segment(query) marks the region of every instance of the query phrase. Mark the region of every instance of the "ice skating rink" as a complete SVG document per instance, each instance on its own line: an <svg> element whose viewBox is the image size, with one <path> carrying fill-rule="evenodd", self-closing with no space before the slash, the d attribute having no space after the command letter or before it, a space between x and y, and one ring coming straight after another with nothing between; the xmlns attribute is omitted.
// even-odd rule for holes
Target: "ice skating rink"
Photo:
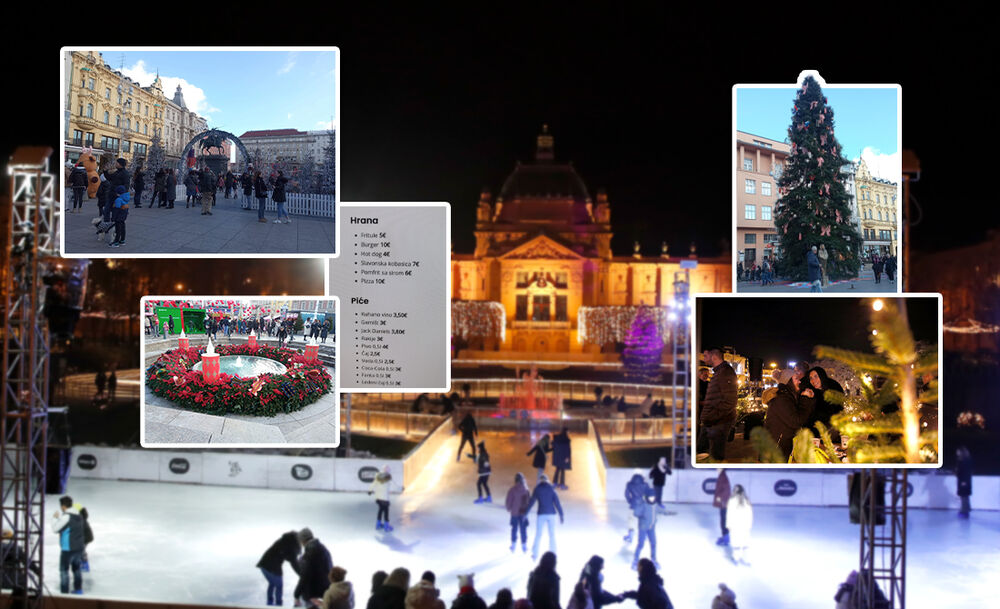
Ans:
<svg viewBox="0 0 1000 609"><path fill-rule="evenodd" d="M265 579L254 566L266 548L284 531L308 526L330 550L335 564L346 567L360 609L367 603L372 572L405 566L415 581L423 570L435 570L447 606L457 594L457 574L475 572L478 590L489 605L500 587L510 587L517 598L525 597L535 525L534 514L528 530L529 555L509 552L509 528L503 500L517 470L534 480L527 437L481 434L491 455L493 504L474 505L476 469L470 458L455 464L458 436L451 438L411 487L391 503L392 534L375 531L376 504L367 494L269 490L160 483L71 480L68 492L88 509L96 538L89 548L91 572L84 574L84 594L112 598L250 606L265 605ZM718 511L708 505L668 504L675 515L661 516L657 524L658 556L667 590L676 608L708 609L721 581L736 592L739 607L753 609L833 607L836 587L858 563L858 527L849 523L847 509L755 506L750 566L732 566L723 548L717 547ZM907 606L911 609L996 606L996 574L1000 572L1000 512L975 511L970 520L959 520L953 511L910 510L909 517ZM573 436L573 469L566 475L570 491L560 492L567 523L557 527L557 570L562 577L561 595L564 607L585 562L595 553L606 558L605 588L614 593L637 588L637 579L630 567L633 549L622 541L628 516L624 501L605 502L595 468L596 450L585 437ZM51 592L58 591L58 537L50 534L45 541L46 582ZM285 605L289 606L297 576L285 565ZM609 495L617 501L624 489L609 489ZM50 497L48 513L54 511L55 499ZM621 607L635 607L628 599Z"/></svg>

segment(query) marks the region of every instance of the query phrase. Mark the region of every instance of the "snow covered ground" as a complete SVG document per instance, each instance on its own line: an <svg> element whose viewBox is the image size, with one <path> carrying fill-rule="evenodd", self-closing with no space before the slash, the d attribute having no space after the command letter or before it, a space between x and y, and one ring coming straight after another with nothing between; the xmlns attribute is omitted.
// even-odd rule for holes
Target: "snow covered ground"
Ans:
<svg viewBox="0 0 1000 609"><path fill-rule="evenodd" d="M406 494L392 498L391 519L397 530L389 534L375 531L375 503L367 494L290 491L159 483L73 479L67 492L89 509L96 539L89 549L92 571L85 575L84 594L111 598L256 606L264 605L265 580L254 566L265 549L284 531L308 526L330 550L335 564L344 566L355 586L358 608L365 607L373 571L406 566L415 580L426 569L434 570L448 606L457 593L457 574L475 572L478 591L490 604L501 587L511 587L517 599L524 596L532 562L529 555L509 552L509 525L502 501L517 470L535 480L527 453L531 441L509 435L483 434L495 469L489 483L495 498L493 505L474 505L476 472L471 459L455 464L458 437L451 438ZM846 508L756 507L750 568L731 565L723 548L714 545L718 532L718 511L709 506L676 504L657 522L658 556L667 591L676 608L708 608L720 581L734 589L740 608L831 608L836 587L858 563L858 525L850 525ZM911 509L909 517L907 606L911 609L992 606L996 598L994 579L1000 568L1000 512L975 512L969 521L958 520L954 512ZM557 554L564 606L584 563L595 553L606 557L605 588L613 592L636 589L636 575L629 567L633 552L622 540L628 516L623 502L605 502L594 466L595 451L585 438L573 437L574 468L566 478L571 490L559 493L566 512L566 525L557 526ZM46 537L46 578L49 589L58 590L58 549L56 535ZM295 576L286 565L285 604L290 605ZM535 529L534 515L528 530L529 553Z"/></svg>

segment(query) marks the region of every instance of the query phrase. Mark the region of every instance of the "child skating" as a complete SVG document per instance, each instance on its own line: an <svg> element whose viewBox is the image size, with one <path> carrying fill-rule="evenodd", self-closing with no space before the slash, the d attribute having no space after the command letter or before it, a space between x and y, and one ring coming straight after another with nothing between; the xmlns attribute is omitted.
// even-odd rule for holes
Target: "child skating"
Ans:
<svg viewBox="0 0 1000 609"><path fill-rule="evenodd" d="M476 504L485 503L492 503L491 493L488 484L491 468L489 457L483 441L478 443L479 451L477 462L478 473L477 486L478 499L474 501Z"/></svg>

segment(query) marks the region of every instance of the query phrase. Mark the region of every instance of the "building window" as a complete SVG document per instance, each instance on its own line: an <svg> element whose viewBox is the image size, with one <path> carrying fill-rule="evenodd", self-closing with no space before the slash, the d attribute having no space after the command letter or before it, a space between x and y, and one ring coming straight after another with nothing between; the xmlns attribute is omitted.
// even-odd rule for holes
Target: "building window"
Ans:
<svg viewBox="0 0 1000 609"><path fill-rule="evenodd" d="M761 206L761 219L769 221L772 220L772 213L771 215L772 208L769 206Z"/></svg>
<svg viewBox="0 0 1000 609"><path fill-rule="evenodd" d="M745 179L745 192L748 194L755 194L755 180L749 179Z"/></svg>
<svg viewBox="0 0 1000 609"><path fill-rule="evenodd" d="M120 104L122 103L122 94L119 92L118 94L117 103Z"/></svg>
<svg viewBox="0 0 1000 609"><path fill-rule="evenodd" d="M752 220L756 219L756 205L745 205L745 219Z"/></svg>
<svg viewBox="0 0 1000 609"><path fill-rule="evenodd" d="M876 204L878 204L880 203L880 199L878 194L876 194Z"/></svg>
<svg viewBox="0 0 1000 609"><path fill-rule="evenodd" d="M145 116L149 117L149 108L148 103L147 106L145 108Z"/></svg>
<svg viewBox="0 0 1000 609"><path fill-rule="evenodd" d="M130 152L130 144L131 144L129 140L124 140L123 142L122 151L126 153Z"/></svg>
<svg viewBox="0 0 1000 609"><path fill-rule="evenodd" d="M111 98L111 92L110 88L106 88L105 97L108 100L112 99Z"/></svg>
<svg viewBox="0 0 1000 609"><path fill-rule="evenodd" d="M145 124L143 126L143 132L144 134L148 134L147 128L148 130L148 126L149 125Z"/></svg>
<svg viewBox="0 0 1000 609"><path fill-rule="evenodd" d="M754 233L746 233L745 236L745 244L756 244L756 234Z"/></svg>
<svg viewBox="0 0 1000 609"><path fill-rule="evenodd" d="M126 119L126 130L131 130L131 123L130 119Z"/></svg>
<svg viewBox="0 0 1000 609"><path fill-rule="evenodd" d="M110 117L109 112L105 111L104 116L104 121L102 121L106 124L109 124Z"/></svg>
<svg viewBox="0 0 1000 609"><path fill-rule="evenodd" d="M79 112L78 113L80 117L84 116L84 109L82 104L80 104L79 108Z"/></svg>
<svg viewBox="0 0 1000 609"><path fill-rule="evenodd" d="M115 124L116 127L120 127L121 125L121 119L120 115L116 115L116 119Z"/></svg>
<svg viewBox="0 0 1000 609"><path fill-rule="evenodd" d="M527 321L527 314L528 296L525 294L516 295L516 306L515 319L519 321Z"/></svg>
<svg viewBox="0 0 1000 609"><path fill-rule="evenodd" d="M89 118L93 118L93 105L88 103L87 108L87 115L85 115Z"/></svg>
<svg viewBox="0 0 1000 609"><path fill-rule="evenodd" d="M95 88L95 82L93 78L89 78L88 81L88 88L93 91Z"/></svg>
<svg viewBox="0 0 1000 609"><path fill-rule="evenodd" d="M78 146L82 144L83 139L83 135L82 131L78 130L74 130L73 135L73 145Z"/></svg>
<svg viewBox="0 0 1000 609"><path fill-rule="evenodd" d="M563 295L557 295L555 302L556 307L555 316L555 321L568 321L567 308L567 296Z"/></svg>
<svg viewBox="0 0 1000 609"><path fill-rule="evenodd" d="M535 295L532 299L532 321L542 321L546 322L551 320L550 311L550 297L546 295Z"/></svg>
<svg viewBox="0 0 1000 609"><path fill-rule="evenodd" d="M761 194L765 196L771 196L771 182L762 182L761 187Z"/></svg>
<svg viewBox="0 0 1000 609"><path fill-rule="evenodd" d="M95 134L91 132L86 133L85 142L85 146L89 147L93 147L94 146Z"/></svg>
<svg viewBox="0 0 1000 609"><path fill-rule="evenodd" d="M750 158L744 158L743 161L743 170L746 171L753 171L753 160Z"/></svg>
<svg viewBox="0 0 1000 609"><path fill-rule="evenodd" d="M878 216L878 220L881 221L882 221L882 213L880 209L877 214Z"/></svg>

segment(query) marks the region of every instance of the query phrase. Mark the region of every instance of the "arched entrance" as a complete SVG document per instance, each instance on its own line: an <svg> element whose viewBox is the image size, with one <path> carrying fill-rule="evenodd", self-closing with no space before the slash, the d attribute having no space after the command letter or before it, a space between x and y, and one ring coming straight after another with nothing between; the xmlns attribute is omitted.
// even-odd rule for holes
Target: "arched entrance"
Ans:
<svg viewBox="0 0 1000 609"><path fill-rule="evenodd" d="M215 129L211 129L200 133L192 138L186 145L182 151L181 156L181 160L182 164L186 164L189 151L197 144L203 140L217 138L220 140L230 140L236 146L240 153L238 161L238 172L242 173L246 168L250 161L250 157L249 153L239 138L233 134L226 131Z"/></svg>

